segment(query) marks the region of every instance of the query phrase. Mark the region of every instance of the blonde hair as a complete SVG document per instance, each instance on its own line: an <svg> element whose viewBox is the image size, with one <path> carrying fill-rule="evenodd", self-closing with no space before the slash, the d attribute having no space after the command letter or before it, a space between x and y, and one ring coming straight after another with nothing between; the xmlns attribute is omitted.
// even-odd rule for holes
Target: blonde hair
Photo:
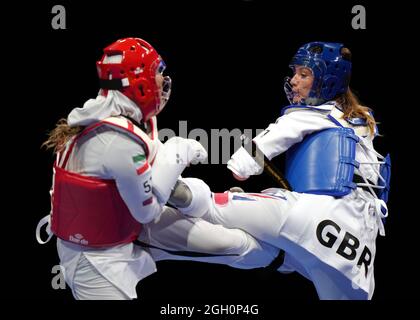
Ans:
<svg viewBox="0 0 420 320"><path fill-rule="evenodd" d="M354 94L350 88L348 88L347 92L336 99L337 103L340 105L344 114L343 117L345 119L356 118L360 118L365 119L371 135L374 135L375 131L376 121L370 113L371 109L361 104L359 100L355 94Z"/></svg>
<svg viewBox="0 0 420 320"><path fill-rule="evenodd" d="M357 97L349 87L348 87L347 91L336 99L336 101L341 107L344 113L343 118L345 119L356 118L360 118L365 119L371 135L374 135L375 131L376 122L371 113L371 109L366 106L362 105ZM341 52L342 57L346 60L351 61L352 56L351 52L348 48L342 47Z"/></svg>
<svg viewBox="0 0 420 320"><path fill-rule="evenodd" d="M53 149L53 152L56 153L62 151L66 144L72 137L76 135L82 131L84 127L80 126L72 127L69 126L65 118L61 118L56 124L56 127L48 133L48 139L40 146L48 149Z"/></svg>

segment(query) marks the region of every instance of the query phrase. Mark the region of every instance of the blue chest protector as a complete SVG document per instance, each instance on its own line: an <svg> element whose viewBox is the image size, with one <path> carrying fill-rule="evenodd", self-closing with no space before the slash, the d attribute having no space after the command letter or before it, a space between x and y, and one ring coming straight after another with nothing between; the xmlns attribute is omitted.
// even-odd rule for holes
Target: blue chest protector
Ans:
<svg viewBox="0 0 420 320"><path fill-rule="evenodd" d="M356 145L359 139L351 128L338 127L319 131L307 136L302 142L295 145L289 149L286 155L286 177L294 191L305 193L328 195L336 197L341 197L348 194L358 186L353 181L354 169L360 165L355 161Z"/></svg>
<svg viewBox="0 0 420 320"><path fill-rule="evenodd" d="M344 127L335 127L337 128L326 129L307 136L302 142L297 144L288 150L286 154L286 177L294 191L313 194L328 195L336 197L342 197L349 193L358 186L354 181L354 170L359 167L359 163L355 160L356 150L356 146L359 140L353 129ZM379 173L381 177L378 182L378 188L376 193L379 198L387 202L390 187L391 167L391 162L389 154L381 162Z"/></svg>

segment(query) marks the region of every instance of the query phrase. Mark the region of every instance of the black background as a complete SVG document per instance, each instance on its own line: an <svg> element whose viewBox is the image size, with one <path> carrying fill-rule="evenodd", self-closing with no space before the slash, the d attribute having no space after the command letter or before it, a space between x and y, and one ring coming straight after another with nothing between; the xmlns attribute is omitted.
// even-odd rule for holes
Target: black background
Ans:
<svg viewBox="0 0 420 320"><path fill-rule="evenodd" d="M363 102L374 110L382 135L376 142L378 152L391 152L393 164L392 188L389 203L390 216L386 224L387 237L378 237L375 267L376 288L373 300L414 298L416 265L413 261L416 251L415 218L418 210L409 199L408 191L415 174L409 171L413 157L404 156L405 142L408 138L410 116L407 112L408 95L416 90L401 73L408 68L406 61L416 61L415 53L401 37L414 32L406 5L388 5L366 2L273 2L256 1L177 1L169 2L121 1L110 4L103 2L76 3L50 2L27 5L5 13L17 14L16 27L4 49L14 59L4 67L18 70L17 82L12 83L14 103L18 108L9 130L16 152L12 163L20 168L11 181L14 210L7 215L13 220L8 227L16 244L7 264L6 283L11 286L11 297L29 299L72 300L70 290L52 290L51 285L51 268L58 263L54 240L42 247L35 241L35 228L39 219L49 212L49 192L53 155L39 147L58 119L66 116L72 108L81 106L87 99L96 97L98 86L95 62L101 55L101 49L119 38L131 36L144 38L156 48L168 66L166 72L173 80L172 97L158 118L159 128L170 128L178 132L179 120L188 120L188 129L201 128L210 133L211 129L264 128L278 117L281 108L287 104L283 91L283 78L289 74L288 62L299 46L310 41L343 42L353 52L353 73L351 85ZM276 309L280 300L316 301L318 297L310 282L297 274L285 275L259 270L238 270L224 266L190 262L167 261L158 263L158 272L145 279L138 285L139 303L165 304L171 302L249 301ZM205 179L213 191L223 191L235 184L251 191L258 191L273 184L264 174L239 185L234 179L224 165L203 165L187 169L185 174ZM367 30L354 30L351 25L352 7L356 4L364 4L367 14ZM66 30L52 30L52 6L61 3L66 9ZM19 126L25 128L27 134L23 134Z"/></svg>

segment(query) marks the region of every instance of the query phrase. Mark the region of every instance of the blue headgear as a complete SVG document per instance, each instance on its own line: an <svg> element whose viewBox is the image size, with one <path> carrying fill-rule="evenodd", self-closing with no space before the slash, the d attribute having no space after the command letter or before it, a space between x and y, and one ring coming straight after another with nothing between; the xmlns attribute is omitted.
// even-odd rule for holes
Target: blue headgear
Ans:
<svg viewBox="0 0 420 320"><path fill-rule="evenodd" d="M308 97L299 103L311 105L319 105L327 101L334 99L338 95L346 92L349 84L352 64L349 60L345 60L341 54L341 50L344 46L340 43L312 42L306 44L299 48L297 52L290 62L289 66L294 70L296 65L308 67L312 70L314 77L313 85ZM293 96L292 87L290 83L290 78L286 78L284 87L287 97L292 104L293 102Z"/></svg>

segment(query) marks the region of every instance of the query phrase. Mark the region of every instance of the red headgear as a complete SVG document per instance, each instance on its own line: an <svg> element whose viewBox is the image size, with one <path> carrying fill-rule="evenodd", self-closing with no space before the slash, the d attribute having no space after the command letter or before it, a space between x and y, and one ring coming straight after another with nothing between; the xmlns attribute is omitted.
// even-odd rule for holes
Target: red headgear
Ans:
<svg viewBox="0 0 420 320"><path fill-rule="evenodd" d="M157 85L156 78L157 73L162 73L165 67L164 62L154 48L147 42L139 38L124 38L117 41L105 48L101 60L97 62L97 69L100 81L101 88L107 90L118 90L138 105L142 112L143 120L146 121L151 117L158 114L163 108L169 98L170 93L171 81L169 77L163 77L164 81L161 88Z"/></svg>

